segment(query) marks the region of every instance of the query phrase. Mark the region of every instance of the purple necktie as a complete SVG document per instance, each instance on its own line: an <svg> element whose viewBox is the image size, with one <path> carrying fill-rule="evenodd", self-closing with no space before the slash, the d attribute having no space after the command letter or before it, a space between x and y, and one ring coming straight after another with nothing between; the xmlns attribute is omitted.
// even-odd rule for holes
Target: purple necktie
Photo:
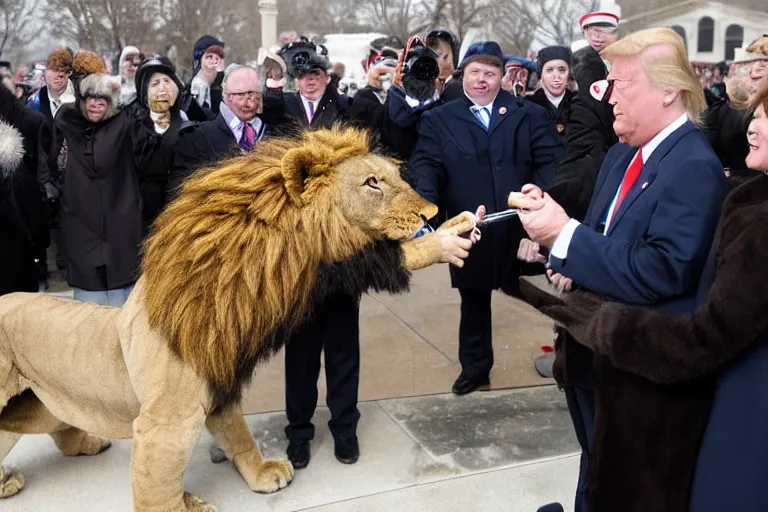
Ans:
<svg viewBox="0 0 768 512"><path fill-rule="evenodd" d="M309 111L309 120L311 124L311 122L314 116L314 104L312 101L308 101Z"/></svg>
<svg viewBox="0 0 768 512"><path fill-rule="evenodd" d="M244 122L243 124L242 135L240 140L238 144L241 149L245 152L250 151L253 147L256 140L256 132L252 125Z"/></svg>

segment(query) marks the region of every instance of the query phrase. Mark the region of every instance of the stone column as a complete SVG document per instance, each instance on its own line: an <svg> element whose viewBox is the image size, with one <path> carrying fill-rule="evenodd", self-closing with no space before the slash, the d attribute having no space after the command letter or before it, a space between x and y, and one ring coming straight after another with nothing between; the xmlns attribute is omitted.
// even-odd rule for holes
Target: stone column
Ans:
<svg viewBox="0 0 768 512"><path fill-rule="evenodd" d="M278 44L277 23L277 18L278 12L276 0L259 0L258 5L261 18L261 25L262 47L266 50Z"/></svg>

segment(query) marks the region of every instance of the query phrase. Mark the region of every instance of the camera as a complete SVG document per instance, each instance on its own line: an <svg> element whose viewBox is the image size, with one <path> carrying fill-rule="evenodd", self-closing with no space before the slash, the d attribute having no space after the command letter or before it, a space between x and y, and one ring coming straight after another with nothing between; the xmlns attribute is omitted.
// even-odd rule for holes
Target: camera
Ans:
<svg viewBox="0 0 768 512"><path fill-rule="evenodd" d="M438 56L436 52L426 46L419 40L414 40L407 53L404 59L402 67L402 81L403 87L407 95L420 101L424 101L433 99L436 93L436 81L439 76Z"/></svg>
<svg viewBox="0 0 768 512"><path fill-rule="evenodd" d="M298 40L284 45L277 54L286 62L287 68L287 73L294 78L311 71L315 69L320 69L327 70L331 67L328 58L328 52L324 45L316 45L304 37Z"/></svg>
<svg viewBox="0 0 768 512"><path fill-rule="evenodd" d="M403 66L403 76L411 75L415 78L421 81L435 81L439 76L438 54L435 51L427 47L419 41L414 43L410 50L406 56Z"/></svg>

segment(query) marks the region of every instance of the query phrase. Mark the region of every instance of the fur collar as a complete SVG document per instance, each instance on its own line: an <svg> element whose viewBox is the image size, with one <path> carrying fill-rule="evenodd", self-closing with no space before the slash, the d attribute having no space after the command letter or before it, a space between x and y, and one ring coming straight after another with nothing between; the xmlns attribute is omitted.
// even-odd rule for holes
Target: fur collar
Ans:
<svg viewBox="0 0 768 512"><path fill-rule="evenodd" d="M6 178L12 174L18 167L21 163L25 153L23 142L23 137L19 130L14 127L10 124L0 119L0 177Z"/></svg>
<svg viewBox="0 0 768 512"><path fill-rule="evenodd" d="M121 82L119 77L103 74L92 74L84 78L80 84L80 103L79 108L82 115L88 120L86 105L86 98L90 96L102 97L108 100L109 104L107 111L104 116L99 122L104 122L120 113L119 104L121 89Z"/></svg>

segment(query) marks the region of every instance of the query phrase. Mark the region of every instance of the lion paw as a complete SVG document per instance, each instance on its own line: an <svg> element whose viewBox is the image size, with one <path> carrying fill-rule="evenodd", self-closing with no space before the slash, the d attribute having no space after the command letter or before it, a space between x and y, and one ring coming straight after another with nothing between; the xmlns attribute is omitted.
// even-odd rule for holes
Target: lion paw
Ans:
<svg viewBox="0 0 768 512"><path fill-rule="evenodd" d="M294 470L290 460L284 460L270 459L263 462L259 467L257 473L256 481L251 487L254 492L263 493L273 493L280 490L288 485L293 480Z"/></svg>
<svg viewBox="0 0 768 512"><path fill-rule="evenodd" d="M80 449L80 455L86 455L86 456L99 454L111 447L111 441L92 436L89 435L86 439L84 439Z"/></svg>
<svg viewBox="0 0 768 512"><path fill-rule="evenodd" d="M216 507L203 501L203 500L196 496L185 492L183 498L185 507L188 512L217 512Z"/></svg>
<svg viewBox="0 0 768 512"><path fill-rule="evenodd" d="M13 473L7 472L0 466L0 499L4 498L8 498L17 494L23 489L25 481L23 475L20 473Z"/></svg>

